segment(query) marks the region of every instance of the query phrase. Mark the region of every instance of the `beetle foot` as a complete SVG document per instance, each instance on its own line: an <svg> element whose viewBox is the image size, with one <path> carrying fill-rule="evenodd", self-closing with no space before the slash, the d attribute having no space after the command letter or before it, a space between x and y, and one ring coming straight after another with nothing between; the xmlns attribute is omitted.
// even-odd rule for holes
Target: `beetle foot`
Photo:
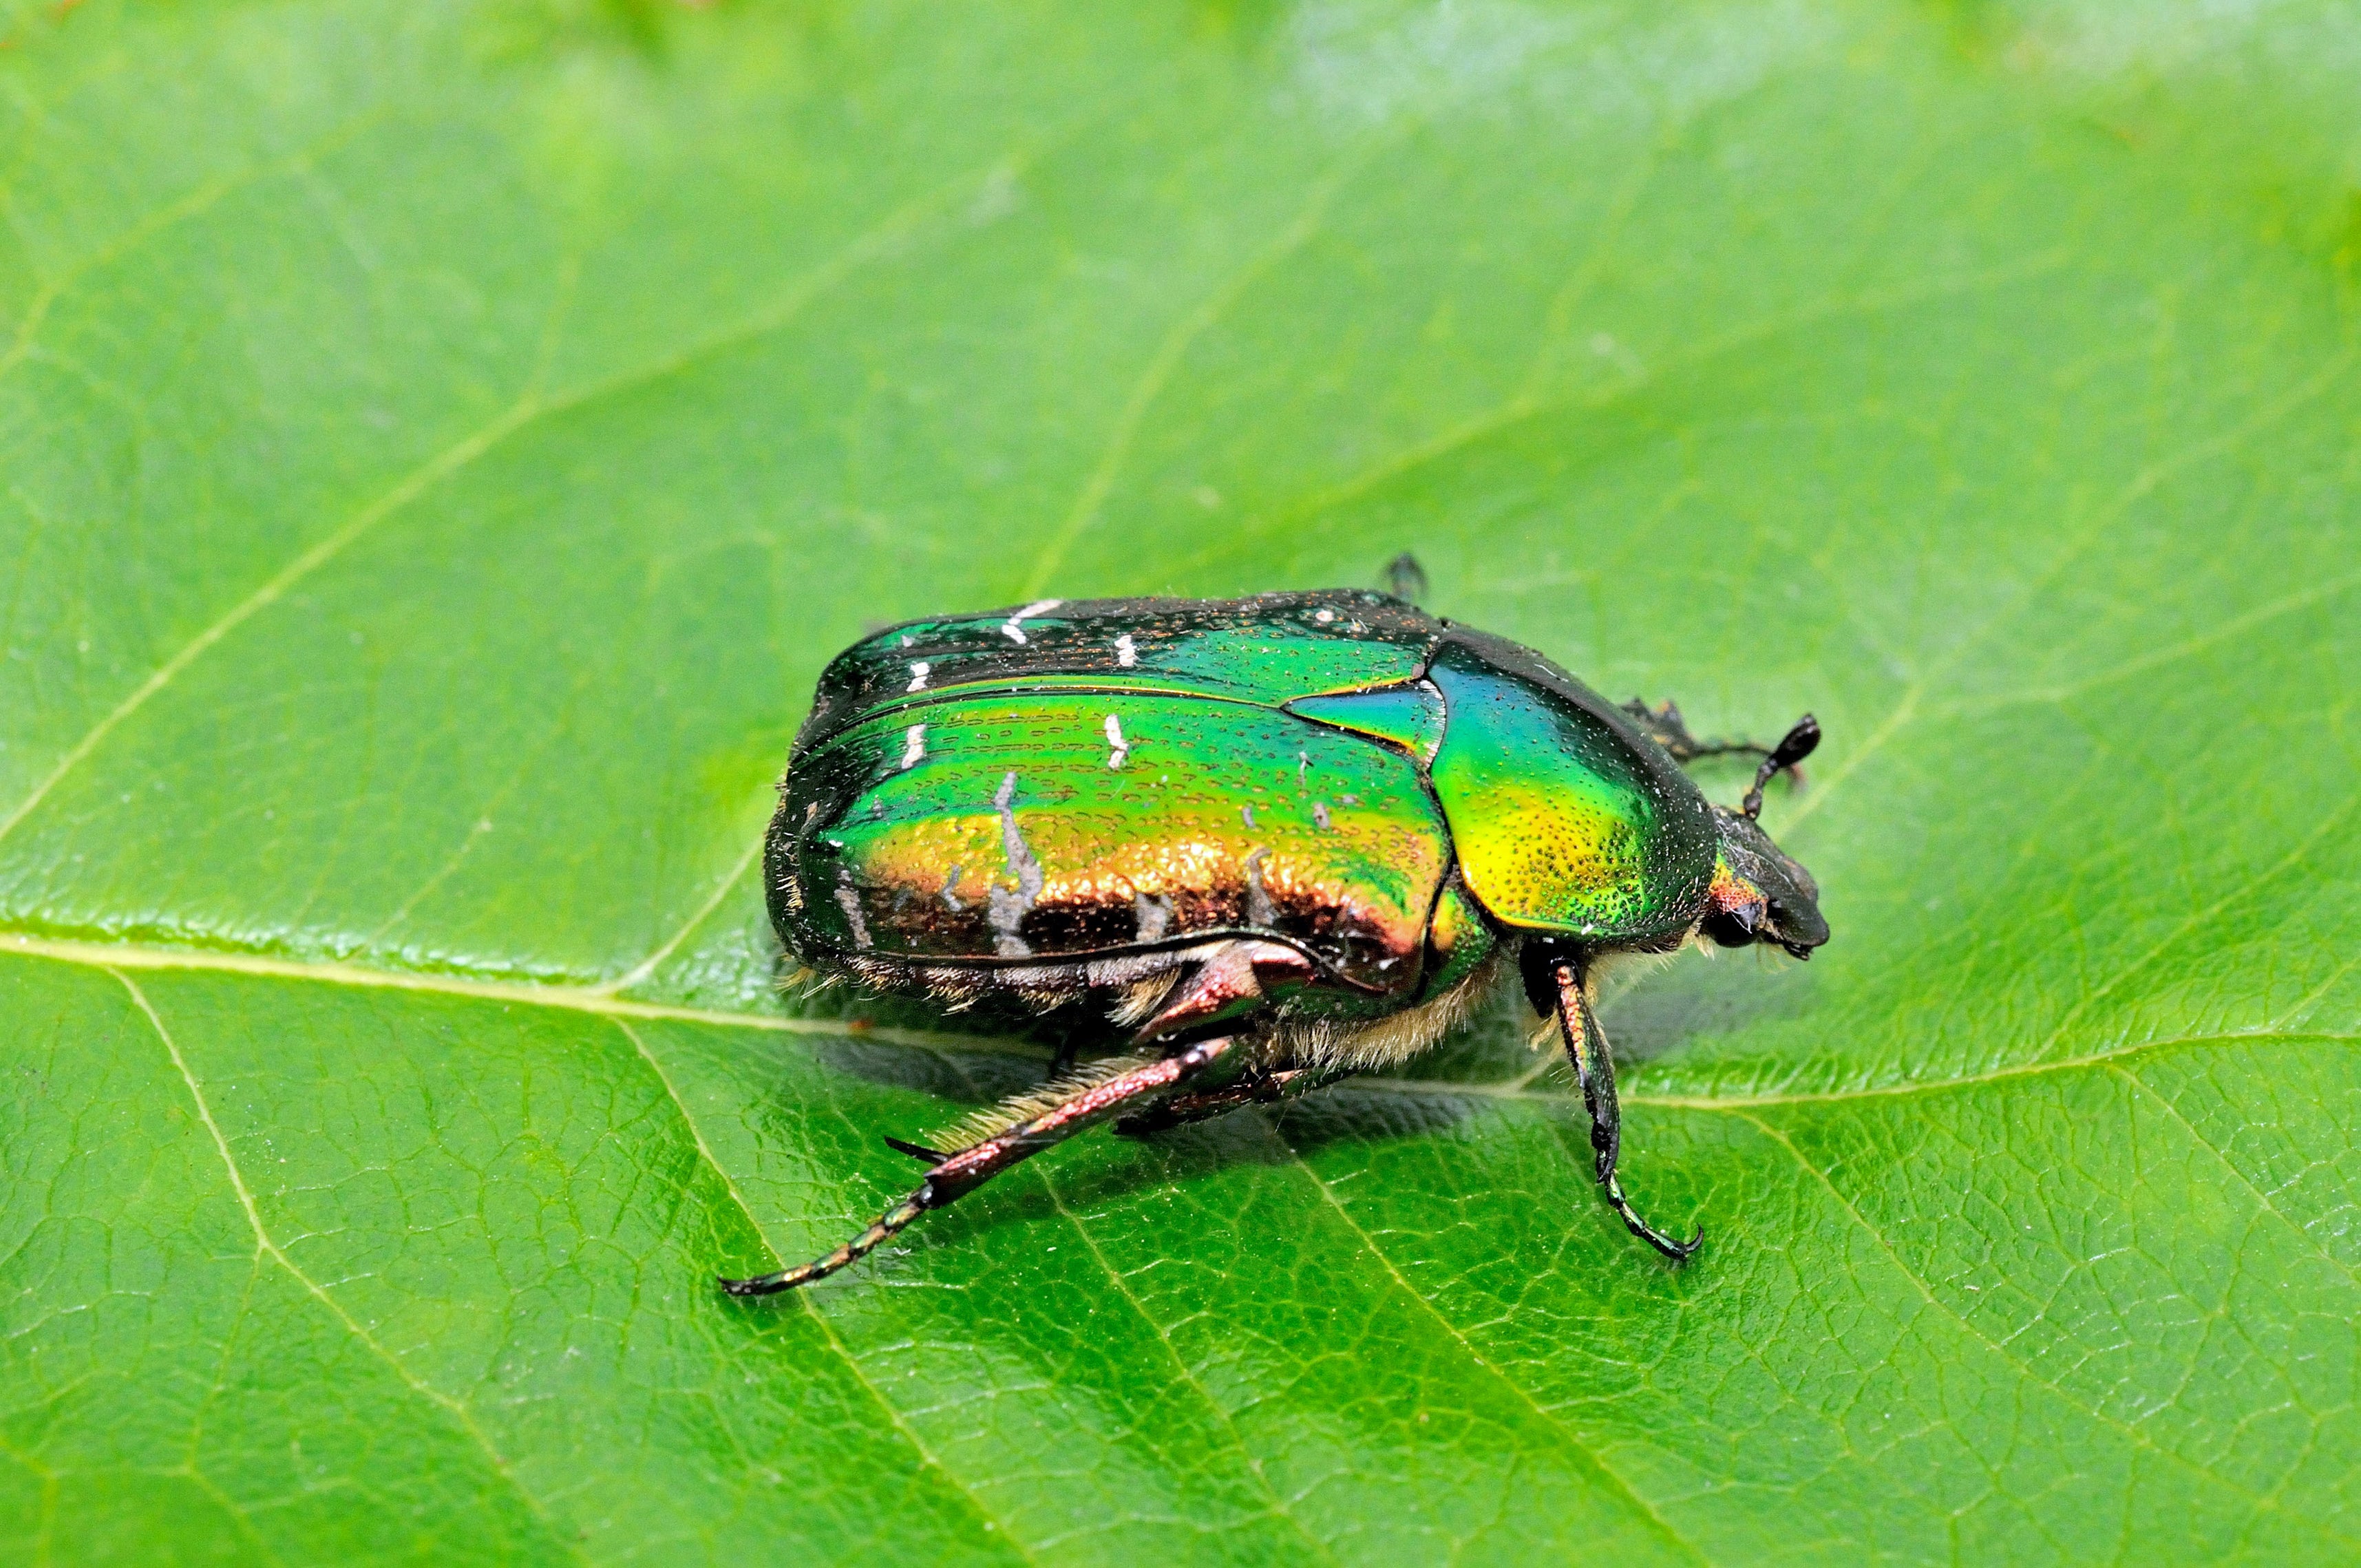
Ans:
<svg viewBox="0 0 2361 1568"><path fill-rule="evenodd" d="M1601 1181L1609 1201L1631 1233L1653 1246L1675 1264L1684 1263L1698 1250L1705 1237L1701 1223L1686 1242L1673 1240L1652 1226L1632 1209L1615 1175L1611 1171Z"/></svg>
<svg viewBox="0 0 2361 1568"><path fill-rule="evenodd" d="M764 1276L744 1278L721 1277L718 1282L724 1292L741 1298L775 1294L829 1276L868 1255L931 1208L950 1200L938 1197L931 1180L903 1200L856 1237L829 1254L802 1266Z"/></svg>

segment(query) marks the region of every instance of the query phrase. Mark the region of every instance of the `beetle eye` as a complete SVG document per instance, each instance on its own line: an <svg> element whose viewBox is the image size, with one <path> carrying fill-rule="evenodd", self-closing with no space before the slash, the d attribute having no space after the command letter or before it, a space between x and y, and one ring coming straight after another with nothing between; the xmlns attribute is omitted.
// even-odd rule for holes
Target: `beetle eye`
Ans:
<svg viewBox="0 0 2361 1568"><path fill-rule="evenodd" d="M1726 948L1737 948L1748 946L1757 939L1757 933L1764 913L1764 905L1750 901L1715 910L1701 925L1702 933L1718 945Z"/></svg>

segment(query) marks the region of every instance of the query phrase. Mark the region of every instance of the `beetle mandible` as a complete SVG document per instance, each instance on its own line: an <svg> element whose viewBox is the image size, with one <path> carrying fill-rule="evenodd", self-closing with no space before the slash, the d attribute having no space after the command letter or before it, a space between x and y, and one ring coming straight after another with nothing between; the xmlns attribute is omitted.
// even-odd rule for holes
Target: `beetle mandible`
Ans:
<svg viewBox="0 0 2361 1568"><path fill-rule="evenodd" d="M1592 1004L1598 961L1613 954L1668 952L1692 941L1771 944L1802 959L1828 938L1813 879L1758 826L1763 784L1812 752L1820 730L1807 714L1774 746L1697 740L1672 703L1610 705L1540 653L1416 609L1422 575L1406 555L1391 567L1395 591L1280 592L1240 599L1058 600L899 624L863 639L829 664L793 750L763 858L770 914L790 953L808 969L953 1004L1011 994L1038 1009L1092 1003L1127 1037L1127 1048L977 1117L944 1149L886 1140L928 1167L919 1187L852 1240L805 1266L722 1284L732 1295L765 1295L829 1276L1011 1166L1099 1122L1128 1134L1161 1130L1400 1063L1434 1045L1513 966L1536 1013L1554 1020L1590 1114L1595 1180L1630 1230L1677 1262L1701 1243L1665 1236L1634 1212L1618 1179L1620 1124L1611 1058ZM1734 751L1762 758L1740 808L1710 804L1681 769L1695 759Z"/></svg>

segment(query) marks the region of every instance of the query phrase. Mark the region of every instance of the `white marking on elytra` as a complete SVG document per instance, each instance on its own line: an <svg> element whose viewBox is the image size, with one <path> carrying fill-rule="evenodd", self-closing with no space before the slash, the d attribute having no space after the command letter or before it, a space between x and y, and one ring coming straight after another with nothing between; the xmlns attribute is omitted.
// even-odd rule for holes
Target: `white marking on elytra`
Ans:
<svg viewBox="0 0 2361 1568"><path fill-rule="evenodd" d="M1254 829L1256 826L1251 805L1242 806L1241 811L1244 823L1248 829Z"/></svg>
<svg viewBox="0 0 2361 1568"><path fill-rule="evenodd" d="M924 723L908 726L905 734L905 750L899 765L905 772L914 766L926 756L925 738L927 727Z"/></svg>
<svg viewBox="0 0 2361 1568"><path fill-rule="evenodd" d="M1315 612L1314 620L1324 625L1332 622L1336 619L1334 609L1323 609Z"/></svg>
<svg viewBox="0 0 2361 1568"><path fill-rule="evenodd" d="M926 689L931 664L926 661L917 661L910 663L911 677L906 690L914 693Z"/></svg>
<svg viewBox="0 0 2361 1568"><path fill-rule="evenodd" d="M1021 934L1021 921L1038 899L1045 884L1046 872L1021 835L1013 808L1018 780L1013 770L1005 774L992 802L1001 822L1006 864L1018 883L1013 892L994 884L987 889L988 919L995 933L995 952L1000 957L1028 957L1032 951Z"/></svg>
<svg viewBox="0 0 2361 1568"><path fill-rule="evenodd" d="M1119 666L1125 668L1136 667L1137 661L1137 650L1132 637L1127 633L1117 636L1115 649Z"/></svg>
<svg viewBox="0 0 2361 1568"><path fill-rule="evenodd" d="M873 944L857 892L852 885L849 870L840 868L839 880L840 883L835 895L836 901L847 918L848 925L857 948L867 948Z"/></svg>
<svg viewBox="0 0 2361 1568"><path fill-rule="evenodd" d="M940 894L943 903L950 908L955 911L964 909L956 892L962 867L956 864L949 868Z"/></svg>
<svg viewBox="0 0 2361 1568"><path fill-rule="evenodd" d="M1268 930L1275 923L1275 909L1263 880L1263 863L1270 853L1267 846L1256 850L1245 859L1244 867L1247 886L1247 925Z"/></svg>
<svg viewBox="0 0 2361 1568"><path fill-rule="evenodd" d="M1331 827L1330 812L1324 803L1314 801L1312 806L1312 813L1318 828L1324 830Z"/></svg>
<svg viewBox="0 0 2361 1568"><path fill-rule="evenodd" d="M1107 765L1112 770L1119 770L1124 766L1131 744L1124 738L1117 715L1110 714L1104 718L1104 729L1107 742L1112 750Z"/></svg>
<svg viewBox="0 0 2361 1568"><path fill-rule="evenodd" d="M1053 598L1036 601L1016 611L999 629L1016 645L1027 645L1027 640L1020 625L1024 620L1041 615L1061 605L1064 601Z"/></svg>
<svg viewBox="0 0 2361 1568"><path fill-rule="evenodd" d="M1299 792L1306 788L1306 776L1310 763L1307 751L1299 750Z"/></svg>

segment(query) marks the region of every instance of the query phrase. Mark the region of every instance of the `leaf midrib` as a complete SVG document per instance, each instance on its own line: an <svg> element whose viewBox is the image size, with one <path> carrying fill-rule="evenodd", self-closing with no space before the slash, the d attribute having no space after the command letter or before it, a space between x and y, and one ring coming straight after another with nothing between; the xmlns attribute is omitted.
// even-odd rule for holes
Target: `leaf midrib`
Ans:
<svg viewBox="0 0 2361 1568"><path fill-rule="evenodd" d="M665 1021L832 1038L851 1037L919 1049L1016 1056L1047 1061L1053 1053L1038 1042L1020 1037L879 1025L860 1018L809 1018L703 1008L617 996L609 988L490 981L442 972L380 970L338 962L311 962L234 952L85 942L0 931L0 952L104 970L191 971L425 994L546 1008L615 1020ZM2301 1029L2276 1021L2255 1028L2149 1037L2073 1057L2008 1064L1982 1072L1821 1091L1732 1095L1622 1094L1622 1103L1660 1109L1732 1113L1787 1106L1831 1104L1951 1091L2023 1078L2104 1069L2129 1058L2183 1047L2361 1044L2361 1033ZM1364 1075L1331 1090L1565 1103L1571 1095L1527 1087L1529 1078L1497 1082Z"/></svg>

